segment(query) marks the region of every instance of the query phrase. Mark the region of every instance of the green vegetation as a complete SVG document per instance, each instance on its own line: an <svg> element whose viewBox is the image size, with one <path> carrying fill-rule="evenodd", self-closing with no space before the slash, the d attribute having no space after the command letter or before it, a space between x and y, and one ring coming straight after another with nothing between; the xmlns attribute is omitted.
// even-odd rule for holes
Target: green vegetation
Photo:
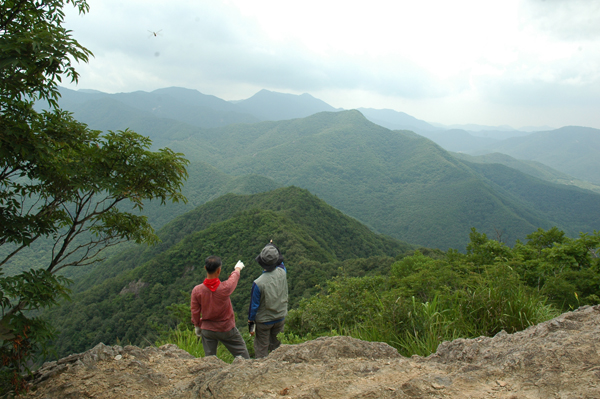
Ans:
<svg viewBox="0 0 600 399"><path fill-rule="evenodd" d="M304 297L309 297L320 290L317 286L336 276L361 276L369 273L386 272L396 256L412 250L411 246L391 238L375 234L363 225L326 204L305 190L294 187L287 187L265 193L243 196L230 194L205 204L179 217L161 229L158 234L164 240L152 248L135 248L123 252L93 270L74 287L73 301L46 313L61 332L57 342L59 355L83 351L100 342L113 343L117 341L141 345L157 341L157 330L175 326L177 322L167 310L168 306L186 301L181 292L188 293L206 277L203 267L205 257L215 254L222 258L224 266L222 275L225 279L233 269L233 265L240 259L248 265L243 271L238 287L231 297L240 324L245 324L252 281L260 275L261 269L254 260L264 245L272 238L282 250L289 273L290 305L295 306Z"/></svg>
<svg viewBox="0 0 600 399"><path fill-rule="evenodd" d="M0 301L3 311L0 323L1 381L22 389L19 371L25 370L29 357L52 336L52 327L36 314L70 296L65 276L75 278L73 302L44 313L62 331L55 341L60 355L85 350L99 342L145 344L156 342L159 333L178 327L172 338L192 345L185 322L185 295L204 278L203 259L212 253L224 258L224 277L239 258L253 267L246 268L232 299L239 323L244 324L251 282L261 272L252 260L270 238L283 250L289 275L291 315L288 343L337 332L391 343L407 354L432 352L442 339L519 330L554 315L557 310L600 301L598 274L598 233L574 238L580 231L589 233L600 224L600 197L595 193L540 180L502 165L460 161L428 140L406 131L391 131L366 120L359 112L320 113L304 119L202 128L203 104L216 100L185 92L187 105L172 103L151 114L157 103L181 90L168 89L149 99L140 93L120 96L142 108L127 107L110 96L100 95L76 111L88 127L57 107L60 76L78 79L72 61L86 61L91 53L77 43L63 27L62 7L69 3L86 13L85 0L32 2L11 0L1 4L0 47L4 58L0 66L0 186ZM128 130L129 126L151 137L156 147L166 144L194 159L184 191L191 202L158 209L166 201L184 199L179 190L187 173L182 155L169 150L150 151L151 140ZM252 121L254 117L238 113L231 104L220 103L223 114L213 113L208 124L221 125L221 120ZM119 247L105 263L92 267L103 250L124 241L154 243L162 239L155 247ZM466 247L467 253L426 250L412 254L413 247L397 239L445 249ZM591 146L583 158L595 166L598 159ZM472 227L498 238L497 242L474 230L469 238L467 232ZM49 109L36 111L35 101L46 101ZM351 217L327 205L308 191L315 193ZM151 223L164 227L155 236ZM80 272L68 272L67 266L80 266ZM516 240L529 236L526 245ZM174 318L168 308L179 310Z"/></svg>
<svg viewBox="0 0 600 399"><path fill-rule="evenodd" d="M128 108L115 96L81 93L80 96L96 96L104 102L77 116L99 129L117 129L130 126L148 135L157 143L184 153L191 160L205 162L232 176L256 175L266 177L280 186L293 185L307 189L341 211L359 220L376 231L408 242L442 249L455 248L462 250L468 242L468 231L472 226L489 235L501 234L504 241L512 245L539 227L548 228L556 225L573 238L581 231L590 232L598 226L600 215L600 198L597 193L581 194L562 184L551 185L528 176L535 168L525 168L524 173L510 174L517 186L529 185L545 199L532 202L520 192L513 192L510 184L500 189L489 176L481 176L481 170L470 163L460 161L429 140L408 131L392 131L369 122L358 111L324 112L300 119L248 124L232 124L216 128L200 128L182 122L184 116L172 114L166 119L150 113ZM156 93L129 93L144 107L158 104ZM188 98L187 94L180 97L177 89L169 89L164 98ZM564 208L554 200L567 197L572 206ZM502 165L489 165L496 176L504 172ZM584 220L589 216L589 222L571 223L571 219ZM186 184L195 185L195 177L191 176ZM540 179L548 173L539 167ZM546 209L539 209L540 202L547 204ZM596 203L587 208L584 203ZM555 183L573 183L560 180Z"/></svg>
<svg viewBox="0 0 600 399"><path fill-rule="evenodd" d="M89 265L101 260L102 251L121 242L154 243L157 238L146 217L118 208L118 204L129 203L128 208L143 210L144 202L153 199L161 202L186 200L179 191L186 177L187 160L168 149L150 152L150 140L129 130L105 133L91 130L57 107L58 92L57 83L64 76L76 81L78 76L71 62L87 61L91 53L71 37L70 32L62 26L64 17L62 9L68 2L84 14L89 8L85 0L50 0L34 2L21 0L8 0L0 3L0 49L2 56L0 68L0 246L3 252L0 261L0 305L2 309L0 324L0 389L18 393L26 389L22 373L27 372L39 352L46 354L46 343L54 334L52 326L38 316L40 310L57 305L58 301L68 297L68 279L55 274L64 267ZM12 276L4 276L3 267L12 257L42 238L52 240L50 255L42 268L32 268ZM37 100L48 102L49 110L38 112L32 106Z"/></svg>
<svg viewBox="0 0 600 399"><path fill-rule="evenodd" d="M377 231L405 241L443 249L464 248L468 241L468 231L472 226L490 235L500 231L505 242L512 244L538 228L549 228L556 225L574 237L581 231L591 232L600 222L600 195L591 192L573 191L572 187L548 183L510 169L513 185L499 185L495 180L509 169L501 165L477 165L460 161L432 142L410 132L391 131L369 122L355 110L335 113L320 113L304 119L243 125L233 125L217 129L201 130L183 143L173 142L169 144L193 158L199 156L218 168L234 175L252 173L268 177L283 185L291 184L306 188L345 213L356 218ZM535 201L523 190L512 189L527 186L543 197ZM571 206L562 207L565 199Z"/></svg>
<svg viewBox="0 0 600 399"><path fill-rule="evenodd" d="M450 250L444 259L435 259L416 253L393 264L388 276L340 277L328 283L326 289L314 296L303 300L297 309L291 311L286 324L287 332L298 336L328 334L333 330L362 339L387 342L406 356L417 354L425 356L435 351L440 342L461 337L493 336L503 330L512 333L556 316L562 311L600 302L600 232L589 235L582 234L578 239L567 238L560 230L553 228L546 231L540 229L528 236L528 243L519 243L512 249L472 229L466 255Z"/></svg>
<svg viewBox="0 0 600 399"><path fill-rule="evenodd" d="M188 180L181 193L187 198L188 202L167 203L163 204L158 200L145 202L143 210L131 210L131 204L120 207L146 217L149 223L156 229L160 228L178 216L193 209L198 206L228 193L243 194L251 194L273 190L278 187L276 183L266 178L254 175L240 176L230 176L203 162L195 162L187 166ZM3 266L4 275L11 276L32 268L42 268L50 262L54 241L49 238L40 238L11 258ZM67 278L77 280L83 278L93 270L95 265L63 269L59 273ZM122 245L109 248L105 251L105 256L116 255L132 245L124 242ZM11 253L11 248L8 244L0 247L0 256L4 257ZM170 240L163 234L157 234L161 240Z"/></svg>

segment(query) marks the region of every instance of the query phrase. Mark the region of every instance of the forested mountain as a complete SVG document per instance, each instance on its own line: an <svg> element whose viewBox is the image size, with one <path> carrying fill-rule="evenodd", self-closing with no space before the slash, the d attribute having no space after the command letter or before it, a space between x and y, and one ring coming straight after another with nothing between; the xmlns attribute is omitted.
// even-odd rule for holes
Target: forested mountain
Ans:
<svg viewBox="0 0 600 399"><path fill-rule="evenodd" d="M471 162L456 157L429 140L410 131L393 131L368 121L359 111L325 112L291 120L228 124L220 127L203 128L179 119L173 108L169 118L133 100L128 104L112 96L87 93L96 97L86 102L73 101L75 116L98 130L132 129L151 138L156 145L182 152L192 161L184 192L191 204L160 208L150 203L145 210L156 226L165 225L158 233L163 242L156 246L127 248L76 280L73 301L49 313L52 321L62 333L57 342L62 354L84 350L99 342L153 343L157 326L171 323L166 306L187 301L186 294L204 278L203 260L209 253L223 256L225 278L239 258L248 265L232 298L239 323L245 319L251 282L261 272L252 260L270 238L282 249L289 270L291 305L318 291L318 285L337 275L356 276L387 271L395 258L415 248L405 242L431 247L465 249L471 227L511 244L539 228L559 227L572 237L600 226L600 195L590 191L545 181L496 162ZM529 173L550 179L553 172L529 163ZM228 192L259 193L242 197ZM376 235L373 230L396 238Z"/></svg>
<svg viewBox="0 0 600 399"><path fill-rule="evenodd" d="M112 129L123 129L128 127L151 138L159 147L166 146L184 153L190 160L205 162L233 176L252 174L267 177L282 186L295 185L308 189L332 205L380 232L410 242L431 247L464 249L470 228L475 227L488 234L502 232L507 242L512 243L539 227L548 228L555 224L556 215L540 210L538 206L518 194L510 194L511 186L501 192L474 168L460 161L427 139L407 131L394 132L370 122L357 111L317 114L306 118L282 121L230 125L218 128L202 129L178 121L157 117L148 112L129 119L125 108L113 102L108 107L90 106L87 112L76 112L75 117L100 130L105 123ZM579 219L579 214L586 214L589 221L584 231L597 229L600 211L594 206L588 210L578 206L582 198L594 194L575 192L564 186L551 186L539 181L530 182L526 175L520 173L514 177L534 185L542 184L544 192L552 193L565 192L573 198L569 212L576 212L572 219ZM568 215L559 227L572 236L579 234L580 224L570 224ZM543 201L552 201L560 194L547 194ZM549 208L565 212L550 203ZM193 175L186 184L195 184Z"/></svg>
<svg viewBox="0 0 600 399"><path fill-rule="evenodd" d="M169 324L170 320L166 306L187 301L184 293L189 294L194 285L201 283L205 277L203 266L205 257L212 254L222 257L224 264L222 278L227 278L237 260L241 259L246 265L237 288L231 298L239 321L245 321L252 281L259 276L262 270L254 260L262 248L271 239L281 249L288 272L290 295L290 306L295 306L302 297L310 295L318 290L317 286L336 275L359 276L377 271L386 272L395 257L411 250L411 246L391 238L375 234L365 226L338 211L305 190L293 186L265 193L243 196L230 194L205 204L177 218L158 232L163 241L160 245L149 248L138 247L122 253L98 267L83 281L78 284L72 301L52 311L49 316L61 332L58 342L61 353L80 352L100 342L115 343L117 339L135 344L143 344L156 339L156 330L151 326Z"/></svg>
<svg viewBox="0 0 600 399"><path fill-rule="evenodd" d="M471 133L461 129L452 129L448 130L426 131L417 132L421 135L433 141L448 151L459 152L473 152L490 145L497 143L497 139L489 137L482 137L476 136Z"/></svg>
<svg viewBox="0 0 600 399"><path fill-rule="evenodd" d="M474 155L481 155L494 152L499 152L520 159L537 161L576 178L600 185L600 130L586 127L568 126L556 130L533 133L524 137L514 137L489 146L472 153Z"/></svg>
<svg viewBox="0 0 600 399"><path fill-rule="evenodd" d="M192 126L205 128L225 126L240 123L251 123L268 120L275 121L306 117L319 112L340 111L309 94L295 95L262 90L246 100L230 102L189 89L170 87L149 92L141 92L109 94L95 91L61 89L62 96L60 103L63 108L74 112L77 118L100 130L129 127L133 130L151 131L157 147L163 138L178 139L190 135ZM477 155L499 152L519 159L537 161L576 178L598 184L600 180L600 171L598 163L598 129L578 127L567 127L550 131L531 133L506 127L493 127L474 125L463 125L452 127L431 124L402 112L386 109L359 108L365 117L374 123L392 130L410 130L430 139L448 151L461 152Z"/></svg>
<svg viewBox="0 0 600 399"><path fill-rule="evenodd" d="M201 161L191 163L188 167L189 179L181 192L188 198L188 203L167 203L161 206L159 202L149 202L145 205L143 213L155 229L158 229L178 216L193 209L198 206L228 193L243 194L253 194L272 190L280 186L273 181L265 177L254 175L231 176ZM50 258L53 241L40 239L8 261L3 267L3 272L9 276L36 266L42 267L47 266ZM87 274L94 267L73 267L64 269L64 275L71 278L76 278ZM133 244L126 244L110 250L108 254L117 252L124 247L128 247ZM7 244L2 247L0 253L8 253L13 246Z"/></svg>
<svg viewBox="0 0 600 399"><path fill-rule="evenodd" d="M517 137L529 135L532 130L519 130L506 126L497 127L478 125L460 125L446 126L439 124L432 124L416 118L403 112L387 109L357 108L366 118L375 123L391 130L410 130L419 134L432 140L447 150L464 152L465 151L473 151L490 144L512 137ZM531 129L541 130L542 129L532 127Z"/></svg>
<svg viewBox="0 0 600 399"><path fill-rule="evenodd" d="M192 160L196 157L209 161L212 165L233 175L250 173L266 176L283 185L296 185L308 189L335 207L367 224L378 231L406 241L432 247L463 249L468 239L468 232L471 226L489 234L501 231L509 244L540 227L549 228L559 219L565 221L558 226L571 235L577 235L582 226L568 221L588 218L586 231L590 231L600 224L600 203L598 194L538 180L519 172L510 174L514 181L500 191L495 181L507 169L499 165L488 165L491 172L460 161L432 142L411 132L391 131L368 121L356 110L334 113L322 113L301 119L245 125L236 125L215 129L202 130L185 140L169 143L170 148L185 152ZM549 203L545 209L532 202L520 188L525 185L544 193L542 201ZM565 211L552 201L563 196L570 199L571 206ZM557 216L554 212L564 212L567 217Z"/></svg>

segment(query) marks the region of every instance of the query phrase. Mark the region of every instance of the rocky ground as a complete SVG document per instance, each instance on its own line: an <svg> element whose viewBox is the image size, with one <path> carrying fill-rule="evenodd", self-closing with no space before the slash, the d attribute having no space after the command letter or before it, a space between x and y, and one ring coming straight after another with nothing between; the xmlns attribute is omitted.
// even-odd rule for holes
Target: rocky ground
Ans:
<svg viewBox="0 0 600 399"><path fill-rule="evenodd" d="M196 359L171 344L159 348L109 347L101 344L84 353L70 356L59 361L45 364L36 375L33 389L25 398L318 398L504 398L508 399L541 398L600 398L600 305L566 313L557 318L514 334L501 333L492 338L462 339L443 343L436 353L426 358L415 356L406 359L384 343L370 343L346 337L321 338L298 345L285 345L261 360L237 360L232 364L227 364L214 357Z"/></svg>

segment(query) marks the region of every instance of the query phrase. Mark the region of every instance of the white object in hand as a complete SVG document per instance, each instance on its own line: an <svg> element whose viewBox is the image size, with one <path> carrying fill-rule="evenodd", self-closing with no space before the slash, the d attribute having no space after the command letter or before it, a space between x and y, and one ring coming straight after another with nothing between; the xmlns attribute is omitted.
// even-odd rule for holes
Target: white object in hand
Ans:
<svg viewBox="0 0 600 399"><path fill-rule="evenodd" d="M240 271L245 267L244 263L240 260L239 259L234 268L237 269L241 270Z"/></svg>
<svg viewBox="0 0 600 399"><path fill-rule="evenodd" d="M197 326L195 326L195 332L196 336L201 337L201 328Z"/></svg>

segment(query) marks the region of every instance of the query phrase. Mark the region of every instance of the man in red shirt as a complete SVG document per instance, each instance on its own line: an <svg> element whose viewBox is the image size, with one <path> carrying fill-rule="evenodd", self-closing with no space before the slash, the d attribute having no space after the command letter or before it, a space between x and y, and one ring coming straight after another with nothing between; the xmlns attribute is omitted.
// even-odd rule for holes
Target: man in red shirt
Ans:
<svg viewBox="0 0 600 399"><path fill-rule="evenodd" d="M234 357L240 356L249 360L249 354L244 340L235 325L235 319L230 297L236 287L240 277L240 272L245 266L240 260L235 266L234 270L226 281L221 282L219 278L222 264L220 257L210 255L205 261L205 268L207 272L207 277L202 284L195 286L191 295L191 313L196 335L202 338L202 344L206 356L216 355L218 342L222 342Z"/></svg>

